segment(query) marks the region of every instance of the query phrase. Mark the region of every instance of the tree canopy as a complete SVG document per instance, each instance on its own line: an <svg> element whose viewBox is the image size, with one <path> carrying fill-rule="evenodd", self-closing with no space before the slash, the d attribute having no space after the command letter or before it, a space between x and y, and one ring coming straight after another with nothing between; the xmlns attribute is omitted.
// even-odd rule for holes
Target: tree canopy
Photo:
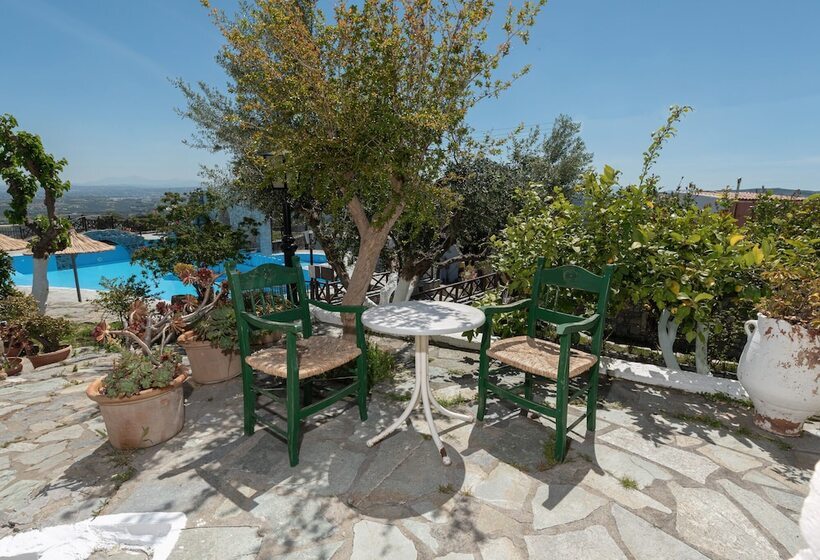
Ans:
<svg viewBox="0 0 820 560"><path fill-rule="evenodd" d="M67 159L58 159L46 152L39 136L22 130L17 130L18 122L11 114L0 115L0 177L6 184L8 194L12 197L9 207L5 212L6 218L12 223L24 225L35 235L30 245L34 258L42 259L68 246L70 223L67 219L58 216L56 210L56 202L70 187L70 182L61 180L59 176L67 164ZM45 215L31 216L28 211L29 206L41 188L44 194Z"/></svg>
<svg viewBox="0 0 820 560"><path fill-rule="evenodd" d="M348 303L360 303L390 230L408 206L424 210L453 139L465 132L464 116L479 100L498 95L511 81L493 76L515 40L528 40L528 32L545 0L523 3L519 9L509 7L500 25L500 39L493 45L487 44L494 4L486 0L428 2L424 1L366 0L357 4L337 3L328 21L313 3L288 0L261 0L246 7L234 20L214 11L214 17L227 42L218 57L231 81L226 94L204 85L200 89L180 84L190 103L185 113L199 124L201 133L195 142L213 148L227 148L233 152L232 172L246 189L258 186L263 196L269 196L270 179L286 183L291 196L306 202L310 214L352 221L360 239L356 269L345 296ZM284 154L275 165L261 157L262 151ZM526 69L511 75L513 80Z"/></svg>

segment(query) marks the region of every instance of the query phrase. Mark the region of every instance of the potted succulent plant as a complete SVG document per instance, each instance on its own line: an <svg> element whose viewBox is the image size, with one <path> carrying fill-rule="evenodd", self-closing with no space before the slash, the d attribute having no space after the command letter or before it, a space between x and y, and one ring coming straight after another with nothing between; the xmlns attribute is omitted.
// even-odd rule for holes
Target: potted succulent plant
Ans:
<svg viewBox="0 0 820 560"><path fill-rule="evenodd" d="M799 436L806 419L820 412L820 278L809 269L791 268L772 271L764 275L772 289L772 295L762 299L758 306L758 319L745 322L747 341L738 365L738 378L748 393L755 407L755 423L767 431L786 436Z"/></svg>
<svg viewBox="0 0 820 560"><path fill-rule="evenodd" d="M70 356L72 349L70 345L64 344L60 342L71 334L72 328L70 321L63 318L37 314L28 318L25 323L25 327L32 342L31 349L27 356L35 368L62 361Z"/></svg>
<svg viewBox="0 0 820 560"><path fill-rule="evenodd" d="M178 337L177 341L184 349L189 359L192 379L198 384L209 384L221 382L238 376L241 370L241 358L238 352L238 338L236 318L233 308L228 305L221 305L213 309L196 323L193 329L185 332Z"/></svg>
<svg viewBox="0 0 820 560"><path fill-rule="evenodd" d="M179 432L184 424L183 385L187 377L187 370L180 362L179 356L171 352L154 351L130 330L109 330L106 322L100 322L92 333L99 342L111 342L111 336L119 336L131 341L137 350L123 348L109 373L95 380L87 387L86 395L98 404L104 420L109 441L116 449L131 449L148 447L165 442Z"/></svg>
<svg viewBox="0 0 820 560"><path fill-rule="evenodd" d="M71 354L71 346L60 343L72 332L72 325L67 319L53 317L40 314L35 300L30 296L18 292L7 297L0 303L0 343L7 358L17 358L24 355L30 360L35 368L65 360Z"/></svg>

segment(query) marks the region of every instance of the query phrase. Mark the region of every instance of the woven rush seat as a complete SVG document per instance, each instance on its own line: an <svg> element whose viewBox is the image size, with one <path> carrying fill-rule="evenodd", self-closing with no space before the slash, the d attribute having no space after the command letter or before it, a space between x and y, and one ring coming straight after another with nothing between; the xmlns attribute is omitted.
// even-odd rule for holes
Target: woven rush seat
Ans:
<svg viewBox="0 0 820 560"><path fill-rule="evenodd" d="M355 342L340 338L324 336L314 336L296 341L299 366L299 378L304 379L324 373L358 358L361 352ZM246 363L255 369L267 374L278 377L287 378L287 348L283 345L263 349L255 352L246 358Z"/></svg>
<svg viewBox="0 0 820 560"><path fill-rule="evenodd" d="M548 341L521 336L517 336L492 343L486 353L489 357L528 373L552 379L557 379L560 351L560 345ZM570 355L569 378L577 377L592 368L597 362L597 357L571 348Z"/></svg>

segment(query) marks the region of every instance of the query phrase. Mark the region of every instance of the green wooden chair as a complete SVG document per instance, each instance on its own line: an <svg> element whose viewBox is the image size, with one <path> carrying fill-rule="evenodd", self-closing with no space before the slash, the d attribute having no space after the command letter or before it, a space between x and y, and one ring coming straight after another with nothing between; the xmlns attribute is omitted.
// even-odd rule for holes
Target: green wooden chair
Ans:
<svg viewBox="0 0 820 560"><path fill-rule="evenodd" d="M486 318L480 352L478 421L483 420L488 392L513 402L525 409L553 418L557 424L554 454L556 461L563 461L566 451L566 433L586 417L588 431L595 431L599 366L603 331L610 286L614 265L607 265L600 277L578 266L563 266L544 270L542 257L538 263L532 287L531 297L511 304L484 308ZM546 286L597 293L596 313L587 318L543 307L540 303ZM518 336L491 342L493 316L518 310L527 310L527 336ZM508 389L489 382L490 358L503 364L492 373L503 373L516 370L525 372L525 383ZM533 400L533 380L537 378L557 382L556 408ZM568 401L586 392L586 413L567 426ZM570 348L572 335L579 332L588 332L593 336L589 353ZM536 329L540 321L555 325L559 344L536 338ZM588 384L569 395L569 380L589 372Z"/></svg>
<svg viewBox="0 0 820 560"><path fill-rule="evenodd" d="M253 434L257 422L287 441L290 465L297 466L299 457L301 422L307 417L324 409L346 396L356 395L361 421L367 420L367 379L366 346L361 318L364 306L340 306L307 299L305 292L305 284L299 259L295 256L293 267L270 264L261 265L247 272L227 271L232 300L236 312L242 368L244 404L244 431L247 436ZM326 336L313 336L309 304L334 312L355 314L356 341ZM287 431L283 430L257 414L259 396L263 396L275 402L279 400L270 388L255 380L254 370L285 380ZM309 402L313 395L311 378L356 360L356 381L316 402ZM252 351L251 338L260 331L267 331L284 334L284 343ZM304 400L300 392L300 384L303 388Z"/></svg>

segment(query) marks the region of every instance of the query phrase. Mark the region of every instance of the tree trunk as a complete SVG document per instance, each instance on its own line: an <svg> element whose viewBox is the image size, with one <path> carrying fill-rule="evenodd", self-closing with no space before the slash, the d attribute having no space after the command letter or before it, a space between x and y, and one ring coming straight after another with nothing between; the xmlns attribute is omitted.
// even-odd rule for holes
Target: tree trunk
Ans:
<svg viewBox="0 0 820 560"><path fill-rule="evenodd" d="M671 315L667 309L663 309L658 324L658 338L664 360L667 368L677 371L682 371L674 352L673 347L677 332L678 325L674 320L670 320Z"/></svg>
<svg viewBox="0 0 820 560"><path fill-rule="evenodd" d="M44 258L33 258L33 270L32 289L31 294L37 302L40 313L45 313L47 305L47 300L49 289L47 274L48 261L48 257Z"/></svg>
<svg viewBox="0 0 820 560"><path fill-rule="evenodd" d="M418 276L415 276L408 280L400 275L399 276L396 288L394 292L392 301L396 303L408 301L412 295L418 280Z"/></svg>
<svg viewBox="0 0 820 560"><path fill-rule="evenodd" d="M696 346L695 353L696 369L697 373L710 376L712 375L709 364L707 351L708 349L708 340L709 332L707 327L703 323L697 322L697 329Z"/></svg>
<svg viewBox="0 0 820 560"><path fill-rule="evenodd" d="M362 237L355 266L342 301L342 305L362 305L364 301L377 265L379 256L386 242L388 231L384 227L378 230L372 230L369 235ZM345 337L355 336L355 317L349 314L342 314L342 320Z"/></svg>

